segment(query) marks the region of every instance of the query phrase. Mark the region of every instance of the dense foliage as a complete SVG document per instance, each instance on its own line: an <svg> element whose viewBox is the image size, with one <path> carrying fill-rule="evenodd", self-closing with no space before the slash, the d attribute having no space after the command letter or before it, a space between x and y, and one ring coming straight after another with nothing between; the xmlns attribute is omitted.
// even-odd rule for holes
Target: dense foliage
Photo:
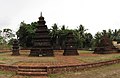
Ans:
<svg viewBox="0 0 120 78"><path fill-rule="evenodd" d="M30 47L32 46L32 39L34 35L37 23L35 22L30 23L32 24L27 24L23 22L21 22L19 30L16 32L17 38L18 36L20 46L25 47L23 48Z"/></svg>
<svg viewBox="0 0 120 78"><path fill-rule="evenodd" d="M112 40L110 41L114 40L117 40L119 43L120 39L120 28L119 30L115 29L117 30L113 30L109 29L108 31L106 30L101 31L103 32L97 32L94 36L90 33L87 32L88 29L85 28L85 26L81 25L76 28L77 29L72 29L72 30L67 28L65 25L61 26L59 26L55 23L56 24L53 24L49 30L49 34L51 38L51 43L55 49L56 48L62 49L64 47L66 36L69 31L72 31L74 34L75 39L77 43L77 47L81 49L93 49L96 45L97 44L100 42L101 37L105 34L107 34L107 36ZM32 45L32 38L34 37L35 31L37 24L37 22L33 22L30 24L26 24L25 22L21 22L20 27L16 34L17 34L17 36L19 40L21 46L25 48L31 47Z"/></svg>

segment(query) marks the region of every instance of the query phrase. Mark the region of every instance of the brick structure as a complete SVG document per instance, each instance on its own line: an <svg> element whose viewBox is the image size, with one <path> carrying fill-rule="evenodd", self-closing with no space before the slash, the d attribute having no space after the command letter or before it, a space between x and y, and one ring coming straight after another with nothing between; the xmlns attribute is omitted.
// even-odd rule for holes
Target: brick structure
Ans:
<svg viewBox="0 0 120 78"><path fill-rule="evenodd" d="M79 55L78 51L77 53L76 41L75 40L72 32L69 32L67 35L65 46L64 53L62 54L66 56L69 55Z"/></svg>
<svg viewBox="0 0 120 78"><path fill-rule="evenodd" d="M115 47L113 46L112 41L108 38L106 34L104 34L101 39L99 44L97 46L94 51L94 53L99 54L104 54L113 53L114 50L115 52Z"/></svg>
<svg viewBox="0 0 120 78"><path fill-rule="evenodd" d="M19 50L19 46L18 41L19 40L15 39L13 41L12 54L12 55L16 56L20 55Z"/></svg>
<svg viewBox="0 0 120 78"><path fill-rule="evenodd" d="M51 46L50 38L49 33L47 26L46 24L45 26L46 21L45 23L44 18L42 15L42 12L40 18L39 16L39 20L38 23L37 21L38 25L35 32L35 37L33 39L33 46L29 55L30 56L54 56L52 47Z"/></svg>

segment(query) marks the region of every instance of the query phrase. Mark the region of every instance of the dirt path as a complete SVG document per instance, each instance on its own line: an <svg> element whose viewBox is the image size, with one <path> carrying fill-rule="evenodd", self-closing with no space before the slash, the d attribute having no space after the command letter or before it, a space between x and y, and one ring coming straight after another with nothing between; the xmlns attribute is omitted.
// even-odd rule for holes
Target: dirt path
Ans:
<svg viewBox="0 0 120 78"><path fill-rule="evenodd" d="M24 65L28 66L32 65L30 66L51 66L64 65L71 65L82 64L86 64L84 62L77 59L76 60L76 56L66 56L60 55L56 55L54 58L57 60L53 62L39 63L40 62L36 63L33 62L32 64L32 62L28 63L27 62L25 63L26 62L22 63L22 62L16 64L18 65L22 65L26 66Z"/></svg>
<svg viewBox="0 0 120 78"><path fill-rule="evenodd" d="M66 65L70 64L68 65L73 64L81 64L79 63L83 64L83 62L78 61L80 60L75 59L75 57L73 56L61 56L63 57L59 56L54 57L59 61L59 63Z"/></svg>

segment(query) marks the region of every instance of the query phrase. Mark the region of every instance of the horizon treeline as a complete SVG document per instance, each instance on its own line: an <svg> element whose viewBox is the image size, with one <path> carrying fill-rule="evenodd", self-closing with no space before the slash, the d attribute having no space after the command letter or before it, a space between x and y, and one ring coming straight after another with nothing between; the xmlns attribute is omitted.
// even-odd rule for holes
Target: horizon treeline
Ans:
<svg viewBox="0 0 120 78"><path fill-rule="evenodd" d="M51 40L51 45L52 43L53 48L56 48L57 45L57 47L59 46L58 50L59 49L65 48L64 47L67 33L69 32L73 32L75 39L77 43L76 44L77 47L81 49L94 49L96 45L100 42L101 37L105 34L107 34L107 35L110 39L112 41L116 41L120 42L120 29L116 30L118 29L112 30L113 29L104 30L101 32L96 32L96 34L94 36L90 33L87 32L88 28L87 30L84 25L80 25L75 29L68 29L65 25L59 26L55 23L50 27L52 28L48 29ZM33 43L32 39L34 36L37 24L37 22L33 22L30 24L26 24L25 22L21 22L20 25L20 26L17 32L16 33L17 37L19 41L20 46L23 48L28 48L32 47Z"/></svg>

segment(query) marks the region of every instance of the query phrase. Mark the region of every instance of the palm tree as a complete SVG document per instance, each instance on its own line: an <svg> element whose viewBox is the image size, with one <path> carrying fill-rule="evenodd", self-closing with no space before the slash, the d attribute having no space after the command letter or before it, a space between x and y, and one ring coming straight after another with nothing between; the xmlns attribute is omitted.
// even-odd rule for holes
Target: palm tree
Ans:
<svg viewBox="0 0 120 78"><path fill-rule="evenodd" d="M63 25L60 30L59 33L59 43L62 49L63 48L64 50L65 45L66 35L67 35L69 31L72 31L68 29L64 26L66 25Z"/></svg>
<svg viewBox="0 0 120 78"><path fill-rule="evenodd" d="M98 46L96 45L100 43L101 36L102 38L102 33L101 32L97 32L94 37L94 46Z"/></svg>
<svg viewBox="0 0 120 78"><path fill-rule="evenodd" d="M59 35L59 30L57 24L55 23L50 30L50 34L53 47L54 46L59 43L58 42L58 40L57 42Z"/></svg>
<svg viewBox="0 0 120 78"><path fill-rule="evenodd" d="M93 37L91 33L85 33L85 48L89 48L88 49L92 47L92 45Z"/></svg>
<svg viewBox="0 0 120 78"><path fill-rule="evenodd" d="M78 48L84 48L85 46L84 42L85 44L85 31L89 30L87 29L85 29L83 25L80 25L79 28L74 31L76 39L78 44L77 43Z"/></svg>

